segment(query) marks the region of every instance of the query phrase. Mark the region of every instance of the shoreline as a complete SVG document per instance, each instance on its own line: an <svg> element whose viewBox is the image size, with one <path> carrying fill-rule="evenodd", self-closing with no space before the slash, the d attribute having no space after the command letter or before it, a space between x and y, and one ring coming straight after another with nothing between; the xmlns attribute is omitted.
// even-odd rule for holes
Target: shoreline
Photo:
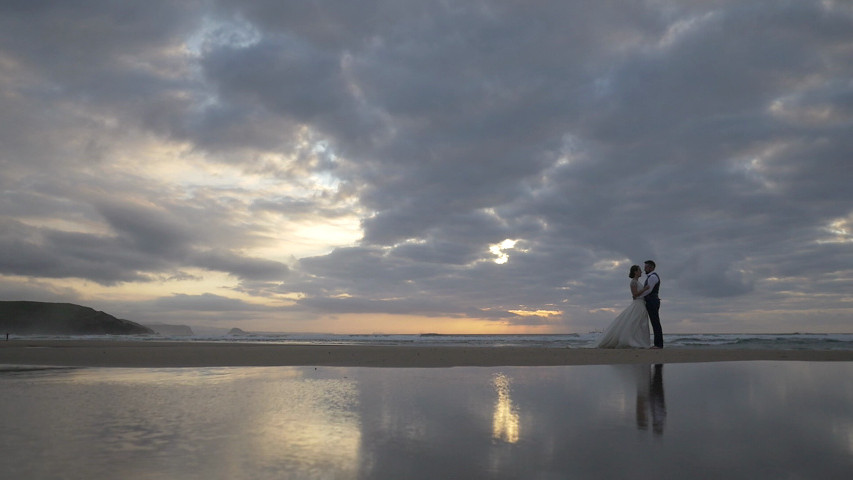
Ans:
<svg viewBox="0 0 853 480"><path fill-rule="evenodd" d="M789 350L704 348L649 350L633 349L510 347L344 345L298 345L188 342L156 342L84 340L16 340L0 342L0 365L29 365L75 367L118 367L141 368L267 366L314 366L412 368L438 368L472 366L493 367L508 366L547 366L682 363L745 361L853 361L853 350Z"/></svg>

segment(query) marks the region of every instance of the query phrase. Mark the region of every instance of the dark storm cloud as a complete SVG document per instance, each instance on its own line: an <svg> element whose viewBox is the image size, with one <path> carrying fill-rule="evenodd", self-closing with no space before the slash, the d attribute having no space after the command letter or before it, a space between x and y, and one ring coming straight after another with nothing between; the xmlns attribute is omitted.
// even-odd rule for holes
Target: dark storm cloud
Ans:
<svg viewBox="0 0 853 480"><path fill-rule="evenodd" d="M841 284L850 279L851 177L847 173L851 150L853 9L848 2L815 1L571 2L296 2L219 0L116 5L111 2L5 2L0 9L0 131L4 220L2 274L85 278L104 283L137 281L194 267L227 272L251 284L251 292L299 295L298 308L331 313L386 313L493 318L520 324L550 321L542 316L519 317L509 310L565 310L568 325L590 324L588 311L612 307L624 300L627 265L656 258L668 291L688 313L690 300L723 312L726 300L754 298L757 303L781 292L832 292L831 305L841 301ZM319 175L335 187L316 195L262 197L241 204L212 191L181 195L165 186L116 183L115 188L155 202L132 202L95 194L115 180L46 180L43 171L76 172L109 164L132 132L183 144L212 163L232 164L308 191L308 179ZM293 219L360 217L364 236L358 245L343 245L326 255L299 259L291 266L239 253L275 233L235 219L247 212ZM60 214L68 220L101 224L108 233L76 233L31 226ZM507 239L518 241L500 266L489 248ZM290 158L286 164L269 161L269 152ZM797 308L817 306L803 299Z"/></svg>
<svg viewBox="0 0 853 480"><path fill-rule="evenodd" d="M195 295L178 294L168 297L163 297L151 302L156 309L175 311L216 312L231 312L269 310L266 308L255 305L239 300L211 294Z"/></svg>
<svg viewBox="0 0 853 480"><path fill-rule="evenodd" d="M137 268L162 266L152 265L142 256L130 249L125 249L111 239L91 235L34 228L14 221L3 221L3 227L1 256L4 273L25 276L56 278L71 277L85 278L103 284L112 284L123 281L139 281L147 279L138 273Z"/></svg>
<svg viewBox="0 0 853 480"><path fill-rule="evenodd" d="M157 1L140 4L131 2L118 4L109 1L55 2L4 2L0 9L0 42L12 68L27 83L14 86L32 102L45 102L44 107L54 110L65 108L72 104L108 115L119 115L130 125L139 122L161 131L172 121L174 106L187 107L187 102L181 98L192 83L182 70L184 66L167 54L197 22L196 9L201 2L179 2ZM24 111L24 117L38 117L38 111Z"/></svg>
<svg viewBox="0 0 853 480"><path fill-rule="evenodd" d="M191 235L188 228L178 224L168 215L152 210L116 205L104 208L106 220L116 233L107 235L69 232L47 228L36 228L14 221L2 221L3 231L0 237L0 263L7 274L38 277L59 278L67 277L88 279L106 285L123 282L152 280L159 272L175 272L175 266L194 267L225 272L244 280L276 280L287 275L288 266L276 261L246 257L226 251L205 249L205 243Z"/></svg>
<svg viewBox="0 0 853 480"><path fill-rule="evenodd" d="M269 260L243 257L229 252L214 252L195 253L192 258L197 266L207 269L227 272L237 277L249 280L283 280L287 275L289 270L287 266L279 262Z"/></svg>
<svg viewBox="0 0 853 480"><path fill-rule="evenodd" d="M349 98L341 74L338 55L333 55L316 48L298 38L289 38L285 36L246 47L223 48L211 52L204 57L203 65L209 78L215 81L226 100L259 104L282 115L293 117L299 121L308 123L316 121L318 115L336 115L341 107L345 107Z"/></svg>

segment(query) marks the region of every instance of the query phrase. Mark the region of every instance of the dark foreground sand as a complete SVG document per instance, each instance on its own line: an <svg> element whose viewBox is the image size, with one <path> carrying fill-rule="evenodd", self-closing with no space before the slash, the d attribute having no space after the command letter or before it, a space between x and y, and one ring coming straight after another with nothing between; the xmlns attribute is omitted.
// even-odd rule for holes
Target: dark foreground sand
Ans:
<svg viewBox="0 0 853 480"><path fill-rule="evenodd" d="M585 348L473 347L441 346L287 345L224 343L112 341L32 341L19 339L0 343L0 364L17 365L131 367L275 366L426 367L481 366L538 366L648 363L675 363L764 360L807 361L853 361L853 351L774 350L697 348L691 349L640 350L634 349L618 350Z"/></svg>

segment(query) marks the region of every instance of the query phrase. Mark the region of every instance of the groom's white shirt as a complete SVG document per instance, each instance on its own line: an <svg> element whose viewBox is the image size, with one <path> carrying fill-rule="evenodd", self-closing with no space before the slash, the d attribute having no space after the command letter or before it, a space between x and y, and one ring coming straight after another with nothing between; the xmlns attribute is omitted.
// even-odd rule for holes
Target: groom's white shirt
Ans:
<svg viewBox="0 0 853 480"><path fill-rule="evenodd" d="M649 288L643 293L636 298L643 298L652 292L655 286L659 281L658 275L653 271L647 275L646 283Z"/></svg>

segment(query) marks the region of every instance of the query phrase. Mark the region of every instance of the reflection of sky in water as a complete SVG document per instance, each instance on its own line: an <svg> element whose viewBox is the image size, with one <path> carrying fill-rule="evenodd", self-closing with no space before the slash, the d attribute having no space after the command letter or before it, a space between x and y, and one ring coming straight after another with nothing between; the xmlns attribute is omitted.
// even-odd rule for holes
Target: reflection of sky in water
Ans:
<svg viewBox="0 0 853 480"><path fill-rule="evenodd" d="M853 370L852 363L741 362L737 363L555 367L415 369L336 368L71 369L0 372L0 444L7 478L610 478L846 478L853 467Z"/></svg>
<svg viewBox="0 0 853 480"><path fill-rule="evenodd" d="M497 398L495 402L493 418L493 431L492 435L494 439L501 440L510 443L516 443L519 439L519 418L518 414L513 406L510 394L510 379L504 373L498 373L493 376L493 383L497 394Z"/></svg>

